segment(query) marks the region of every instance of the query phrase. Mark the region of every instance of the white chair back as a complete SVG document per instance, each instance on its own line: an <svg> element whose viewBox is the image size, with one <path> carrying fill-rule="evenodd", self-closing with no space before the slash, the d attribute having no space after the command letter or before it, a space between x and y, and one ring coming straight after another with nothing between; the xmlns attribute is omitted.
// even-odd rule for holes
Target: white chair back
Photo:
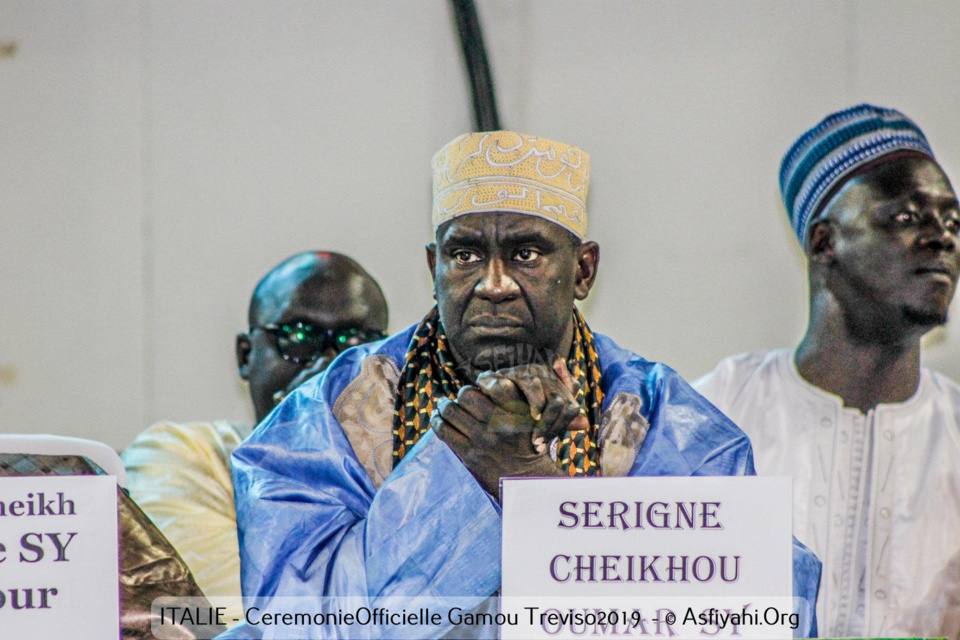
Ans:
<svg viewBox="0 0 960 640"><path fill-rule="evenodd" d="M11 453L45 455L77 455L86 457L102 468L106 474L116 476L118 485L122 488L127 488L126 472L118 453L108 445L95 441L65 436L25 434L0 434L0 453Z"/></svg>

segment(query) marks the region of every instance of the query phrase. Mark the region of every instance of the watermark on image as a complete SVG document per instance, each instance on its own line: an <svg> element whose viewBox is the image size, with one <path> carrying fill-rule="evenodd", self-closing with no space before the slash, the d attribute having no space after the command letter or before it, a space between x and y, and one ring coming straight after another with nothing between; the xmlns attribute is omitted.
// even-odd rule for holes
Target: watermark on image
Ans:
<svg viewBox="0 0 960 640"><path fill-rule="evenodd" d="M767 640L792 637L807 612L804 602L788 598L722 598L595 597L583 598L560 597L450 598L261 598L240 605L237 598L159 598L153 602L153 635L159 640L182 638L182 626L192 627L200 638L213 638L224 626L245 625L279 638L337 637L355 639L390 638L444 638L455 640L490 638L529 640L545 638L666 638L681 640L688 638L760 638ZM243 611L228 616L227 611Z"/></svg>

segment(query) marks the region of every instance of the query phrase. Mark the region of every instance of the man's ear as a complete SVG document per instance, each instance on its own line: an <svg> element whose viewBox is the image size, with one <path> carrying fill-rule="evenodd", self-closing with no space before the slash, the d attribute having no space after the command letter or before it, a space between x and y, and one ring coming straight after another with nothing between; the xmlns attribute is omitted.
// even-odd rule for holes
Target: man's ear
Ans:
<svg viewBox="0 0 960 640"><path fill-rule="evenodd" d="M433 280L435 280L436 258L436 242L431 242L425 246L427 262Z"/></svg>
<svg viewBox="0 0 960 640"><path fill-rule="evenodd" d="M245 380L249 380L249 359L252 347L248 334L244 333L240 333L236 335L235 347L239 376Z"/></svg>
<svg viewBox="0 0 960 640"><path fill-rule="evenodd" d="M807 248L807 254L810 261L822 264L828 264L832 262L834 258L835 229L832 223L829 219L821 219L812 223L809 233L809 238Z"/></svg>
<svg viewBox="0 0 960 640"><path fill-rule="evenodd" d="M575 298L578 300L584 300L588 295L594 283L596 277L600 256L600 252L599 245L595 242L589 241L583 243L576 249L577 261L577 270L575 282Z"/></svg>

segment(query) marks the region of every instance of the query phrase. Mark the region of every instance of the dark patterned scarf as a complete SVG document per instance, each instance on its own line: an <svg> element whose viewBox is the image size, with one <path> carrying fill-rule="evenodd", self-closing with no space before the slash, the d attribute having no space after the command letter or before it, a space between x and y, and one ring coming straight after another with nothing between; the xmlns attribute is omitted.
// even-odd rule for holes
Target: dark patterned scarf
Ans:
<svg viewBox="0 0 960 640"><path fill-rule="evenodd" d="M393 457L395 466L430 427L430 416L438 399L442 397L454 399L463 383L457 375L437 309L435 306L421 323L412 337L399 382L395 408ZM557 465L571 476L582 475L594 476L600 474L597 445L597 433L600 423L602 399L600 368L593 335L578 310L574 308L574 336L567 365L577 386L576 397L590 424L589 430L564 433L557 446Z"/></svg>

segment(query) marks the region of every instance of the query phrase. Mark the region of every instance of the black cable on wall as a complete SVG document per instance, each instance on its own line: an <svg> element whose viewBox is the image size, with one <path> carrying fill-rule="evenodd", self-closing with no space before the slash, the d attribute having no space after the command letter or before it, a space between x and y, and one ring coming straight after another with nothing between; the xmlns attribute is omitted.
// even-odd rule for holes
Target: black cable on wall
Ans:
<svg viewBox="0 0 960 640"><path fill-rule="evenodd" d="M473 0L450 0L453 10L466 69L472 93L475 126L477 131L489 131L501 129L496 102L495 92L478 15Z"/></svg>

